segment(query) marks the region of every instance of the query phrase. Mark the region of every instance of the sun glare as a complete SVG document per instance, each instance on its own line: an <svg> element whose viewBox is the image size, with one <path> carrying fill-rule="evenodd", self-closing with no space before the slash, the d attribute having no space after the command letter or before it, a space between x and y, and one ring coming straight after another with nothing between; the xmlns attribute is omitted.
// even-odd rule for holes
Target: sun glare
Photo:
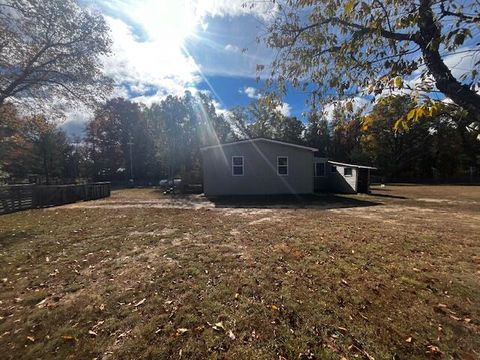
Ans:
<svg viewBox="0 0 480 360"><path fill-rule="evenodd" d="M141 20L143 28L148 34L149 38L155 41L161 41L167 49L181 48L186 38L194 34L196 28L199 23L199 19L195 15L194 5L191 0L147 0L145 1L135 1L135 5L132 9L136 18Z"/></svg>

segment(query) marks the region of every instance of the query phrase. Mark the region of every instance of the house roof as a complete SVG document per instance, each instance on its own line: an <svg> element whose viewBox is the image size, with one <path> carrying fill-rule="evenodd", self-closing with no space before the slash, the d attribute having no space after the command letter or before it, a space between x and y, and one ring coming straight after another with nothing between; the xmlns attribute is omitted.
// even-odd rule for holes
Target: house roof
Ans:
<svg viewBox="0 0 480 360"><path fill-rule="evenodd" d="M253 143L261 141L273 143L282 145L289 146L305 150L316 152L318 151L318 149L310 147L300 145L286 142L277 140L260 137L259 138L255 138L251 139L241 140L233 142L214 145L202 147L201 150L204 150L212 148L222 147L240 144L245 143Z"/></svg>
<svg viewBox="0 0 480 360"><path fill-rule="evenodd" d="M328 160L330 161L327 161L329 164L341 166L357 168L370 169L374 170L378 169L376 167L366 166L361 165L344 163L340 162L332 161Z"/></svg>

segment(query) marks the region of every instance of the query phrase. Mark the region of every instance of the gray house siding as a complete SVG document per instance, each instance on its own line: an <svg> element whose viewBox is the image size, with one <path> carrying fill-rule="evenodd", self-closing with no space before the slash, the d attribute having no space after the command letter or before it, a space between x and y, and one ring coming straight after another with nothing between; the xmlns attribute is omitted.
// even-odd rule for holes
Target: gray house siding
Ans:
<svg viewBox="0 0 480 360"><path fill-rule="evenodd" d="M242 142L215 147L202 148L203 170L203 183L205 196L238 195L290 194L308 194L313 192L313 151L283 144L262 141ZM288 175L278 175L277 170L277 159L280 155L288 157ZM235 155L243 157L243 175L234 175L232 171L232 159Z"/></svg>

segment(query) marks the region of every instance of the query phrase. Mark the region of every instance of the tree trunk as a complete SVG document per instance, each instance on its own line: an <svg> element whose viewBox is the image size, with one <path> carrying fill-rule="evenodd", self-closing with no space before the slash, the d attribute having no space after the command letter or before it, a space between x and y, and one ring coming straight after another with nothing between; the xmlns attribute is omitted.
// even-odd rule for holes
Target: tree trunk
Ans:
<svg viewBox="0 0 480 360"><path fill-rule="evenodd" d="M437 88L448 97L471 114L475 118L480 121L480 95L467 86L460 83L452 74L450 70L444 62L439 52L439 46L441 39L441 31L434 19L431 0L421 0L419 8L419 19L420 37L417 42L421 49L426 66L435 80Z"/></svg>
<svg viewBox="0 0 480 360"><path fill-rule="evenodd" d="M46 179L46 184L49 185L50 183L50 179L49 172L47 155L47 151L44 143L43 154L43 162L44 172Z"/></svg>

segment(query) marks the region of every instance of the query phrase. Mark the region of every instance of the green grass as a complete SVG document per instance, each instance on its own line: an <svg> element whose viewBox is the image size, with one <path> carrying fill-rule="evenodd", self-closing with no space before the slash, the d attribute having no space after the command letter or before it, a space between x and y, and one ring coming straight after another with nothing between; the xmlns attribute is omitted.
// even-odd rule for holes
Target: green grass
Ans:
<svg viewBox="0 0 480 360"><path fill-rule="evenodd" d="M399 195L407 199L360 195L353 197L355 207L338 209L278 209L183 209L152 207L88 208L93 204L136 204L135 199L165 201L158 193L147 189L116 192L111 199L77 206L27 211L0 217L0 346L6 359L91 359L95 358L118 359L339 359L343 358L418 359L435 357L473 359L480 357L480 259L480 213L480 189L476 187L459 187L463 197L452 199L449 188L444 188L445 198L457 203L420 201L416 198L442 198L442 187L388 187L376 193ZM359 201L372 202L379 206L359 207Z"/></svg>

